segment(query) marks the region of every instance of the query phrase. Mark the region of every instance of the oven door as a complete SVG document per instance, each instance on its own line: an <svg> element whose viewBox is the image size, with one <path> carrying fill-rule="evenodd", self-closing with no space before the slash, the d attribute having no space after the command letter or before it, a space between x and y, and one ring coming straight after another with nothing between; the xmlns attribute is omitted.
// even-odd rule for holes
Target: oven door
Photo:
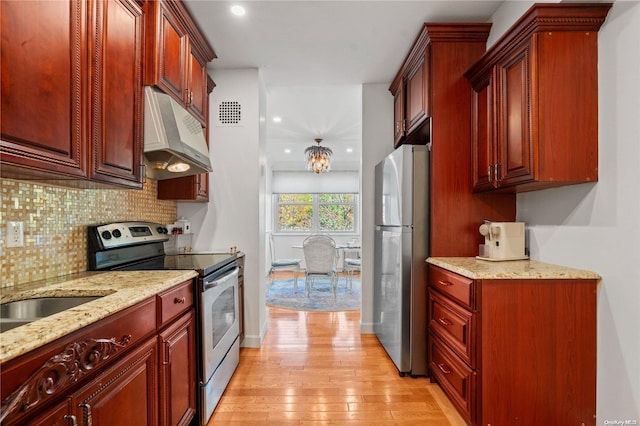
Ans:
<svg viewBox="0 0 640 426"><path fill-rule="evenodd" d="M202 362L201 371L203 372L202 383L208 383L210 379L239 335L238 282L239 268L233 263L230 270L223 270L221 275L217 274L212 275L212 278L204 277L202 285L201 314L202 351L201 358Z"/></svg>

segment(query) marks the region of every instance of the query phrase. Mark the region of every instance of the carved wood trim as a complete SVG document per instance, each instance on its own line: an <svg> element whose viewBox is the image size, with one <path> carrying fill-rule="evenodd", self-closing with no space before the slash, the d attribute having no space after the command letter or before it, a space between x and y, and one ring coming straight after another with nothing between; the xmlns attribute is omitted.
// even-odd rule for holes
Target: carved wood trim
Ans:
<svg viewBox="0 0 640 426"><path fill-rule="evenodd" d="M115 337L108 339L88 339L78 342L74 342L67 345L63 352L52 357L46 362L20 387L4 400L0 409L0 422L4 421L7 417L19 411L24 413L63 390L69 385L76 382L111 358L118 352L129 344L131 340L131 335L126 335L118 342Z"/></svg>

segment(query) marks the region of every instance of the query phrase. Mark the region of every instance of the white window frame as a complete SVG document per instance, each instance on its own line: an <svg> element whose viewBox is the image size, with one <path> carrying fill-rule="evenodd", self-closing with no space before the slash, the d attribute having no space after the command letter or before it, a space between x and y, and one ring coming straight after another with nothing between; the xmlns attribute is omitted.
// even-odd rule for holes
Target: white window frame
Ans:
<svg viewBox="0 0 640 426"><path fill-rule="evenodd" d="M272 203L273 209L272 213L274 234L291 235L297 234L326 233L340 235L354 235L358 234L359 225L358 220L359 194L347 192L333 192L330 194L348 194L353 196L353 202L349 203L320 203L320 196L326 193L304 193L300 192L292 193L272 193ZM312 196L312 203L313 210L311 230L283 230L279 228L279 207L283 205L298 204L296 203L279 203L279 195L286 195L289 194L303 194ZM329 204L352 205L354 214L353 229L345 231L340 230L330 231L318 229L320 225L319 216L319 207L324 204Z"/></svg>

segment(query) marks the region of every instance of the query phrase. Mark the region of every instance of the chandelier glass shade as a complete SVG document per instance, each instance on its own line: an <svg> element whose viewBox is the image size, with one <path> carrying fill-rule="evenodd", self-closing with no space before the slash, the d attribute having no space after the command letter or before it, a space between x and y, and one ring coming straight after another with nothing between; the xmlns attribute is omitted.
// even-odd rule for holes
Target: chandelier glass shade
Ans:
<svg viewBox="0 0 640 426"><path fill-rule="evenodd" d="M331 157L333 153L331 149L326 147L320 146L321 139L316 137L315 141L319 145L306 148L305 153L307 164L307 170L312 171L317 174L324 172L328 172L330 169L330 165Z"/></svg>

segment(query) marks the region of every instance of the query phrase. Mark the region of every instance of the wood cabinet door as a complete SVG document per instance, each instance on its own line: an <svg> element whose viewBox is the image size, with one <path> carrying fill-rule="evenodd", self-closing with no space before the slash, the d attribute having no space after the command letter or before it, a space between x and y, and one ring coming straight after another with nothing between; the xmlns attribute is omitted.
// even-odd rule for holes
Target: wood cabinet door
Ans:
<svg viewBox="0 0 640 426"><path fill-rule="evenodd" d="M113 366L90 382L71 397L73 410L78 419L78 424L92 424L96 426L131 425L144 425L153 426L157 425L158 398L157 363L157 343L156 338L151 338L139 348L119 361Z"/></svg>
<svg viewBox="0 0 640 426"><path fill-rule="evenodd" d="M491 74L484 81L476 86L472 92L472 167L473 191L481 191L493 189L495 184L494 167L495 161L494 157L495 141L493 135L493 131L494 127L493 122L493 87Z"/></svg>
<svg viewBox="0 0 640 426"><path fill-rule="evenodd" d="M209 197L208 195L209 179L209 173L205 173L203 174L197 175L196 181L197 189L197 195L196 199L199 201L208 201Z"/></svg>
<svg viewBox="0 0 640 426"><path fill-rule="evenodd" d="M95 42L90 48L92 60L91 76L92 132L93 165L91 180L101 181L139 188L143 187L141 174L143 161L142 120L143 103L142 86L142 55L143 29L142 10L134 0L97 0L92 28Z"/></svg>
<svg viewBox="0 0 640 426"><path fill-rule="evenodd" d="M516 50L497 66L498 91L497 108L498 129L497 140L497 161L495 165L498 169L499 186L506 186L534 180L533 139L531 121L531 79L529 61L530 48L526 45Z"/></svg>
<svg viewBox="0 0 640 426"><path fill-rule="evenodd" d="M73 415L70 414L70 401L67 399L59 403L42 414L28 421L29 426L69 426L73 424Z"/></svg>
<svg viewBox="0 0 640 426"><path fill-rule="evenodd" d="M394 147L398 147L405 135L404 128L405 128L404 113L405 115L404 98L404 88L402 82L397 92L394 96Z"/></svg>
<svg viewBox="0 0 640 426"><path fill-rule="evenodd" d="M158 199L167 200L192 201L204 202L208 201L208 193L209 173L195 175L158 181Z"/></svg>
<svg viewBox="0 0 640 426"><path fill-rule="evenodd" d="M187 104L188 108L199 121L205 126L207 126L206 119L206 111L208 102L208 98L206 64L199 60L195 53L191 50L189 57L188 87L187 91L188 95Z"/></svg>
<svg viewBox="0 0 640 426"><path fill-rule="evenodd" d="M83 110L86 79L85 71L86 52L86 30L84 26L88 3L82 0L65 1L16 1L2 2L0 23L1 29L0 64L2 77L0 103L0 129L1 133L0 150L3 177L13 168L24 171L49 171L83 178L87 176L88 170L86 145L83 140L87 121Z"/></svg>
<svg viewBox="0 0 640 426"><path fill-rule="evenodd" d="M155 83L165 92L171 95L181 103L185 103L186 77L186 58L188 46L188 38L187 33L168 9L160 2L160 32L156 43L158 43L157 72L157 80Z"/></svg>
<svg viewBox="0 0 640 426"><path fill-rule="evenodd" d="M194 416L196 407L195 348L195 328L193 310L191 310L164 331L159 334L159 339L161 351L160 356L160 425L166 426L187 425Z"/></svg>
<svg viewBox="0 0 640 426"><path fill-rule="evenodd" d="M406 122L406 134L410 133L418 127L428 116L429 104L429 90L430 85L429 74L429 48L427 47L425 55L421 57L414 69L407 77L406 82L406 110L405 114Z"/></svg>

